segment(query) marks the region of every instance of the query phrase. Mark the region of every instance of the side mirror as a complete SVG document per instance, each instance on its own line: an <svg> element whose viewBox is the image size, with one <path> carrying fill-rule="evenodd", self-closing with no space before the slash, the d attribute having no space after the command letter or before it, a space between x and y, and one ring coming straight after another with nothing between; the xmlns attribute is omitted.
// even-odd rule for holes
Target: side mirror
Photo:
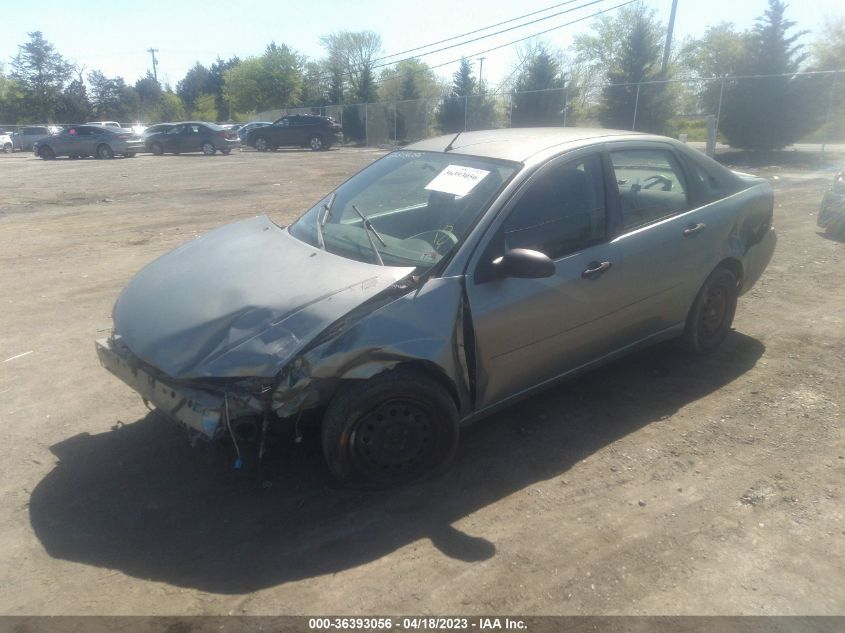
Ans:
<svg viewBox="0 0 845 633"><path fill-rule="evenodd" d="M553 261L543 253L534 250L517 248L509 251L503 256L496 259L492 262L494 268L500 277L529 278L543 278L553 276L556 269Z"/></svg>

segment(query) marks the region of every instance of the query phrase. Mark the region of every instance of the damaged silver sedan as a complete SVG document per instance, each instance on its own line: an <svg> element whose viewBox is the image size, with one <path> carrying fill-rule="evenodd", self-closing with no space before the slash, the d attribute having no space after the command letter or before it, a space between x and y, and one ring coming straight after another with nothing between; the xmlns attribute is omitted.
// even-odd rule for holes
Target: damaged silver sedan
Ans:
<svg viewBox="0 0 845 633"><path fill-rule="evenodd" d="M264 216L222 227L154 261L133 278L115 303L113 336L96 343L101 364L197 437L262 447L268 429L319 423L325 457L333 474L345 484L371 485L411 481L444 468L455 454L460 427L565 378L649 344L678 338L687 349L704 354L718 348L730 329L738 297L755 283L772 257L776 239L772 229L773 193L765 180L732 172L672 139L628 132L560 128L471 132L423 141L385 156L324 197L291 226L283 228Z"/></svg>

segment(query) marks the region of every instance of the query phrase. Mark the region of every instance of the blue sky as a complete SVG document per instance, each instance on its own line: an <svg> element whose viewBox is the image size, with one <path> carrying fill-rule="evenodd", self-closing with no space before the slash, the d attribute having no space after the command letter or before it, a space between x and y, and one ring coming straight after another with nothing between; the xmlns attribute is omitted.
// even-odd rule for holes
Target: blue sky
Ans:
<svg viewBox="0 0 845 633"><path fill-rule="evenodd" d="M0 40L0 60L6 67L29 31L41 30L61 54L79 64L133 82L151 68L148 47L158 48L159 78L174 85L197 60L208 66L217 57L259 55L270 40L285 44L310 57L321 57L320 36L339 30L374 30L382 35L385 54L394 53L554 5L562 0L487 0L475 2L456 0L428 0L419 3L396 0L374 0L306 2L275 2L252 0L222 3L203 0L0 0L5 35ZM767 0L679 0L674 42L680 42L684 36L700 34L709 25L728 20L745 29L767 7ZM622 0L604 0L592 6L524 28L423 58L432 65L463 56L474 56L478 52L619 4ZM786 13L804 29L816 32L826 15L845 15L843 0L805 0L792 2ZM485 54L484 76L492 86L511 72L518 57L511 46ZM589 20L553 31L543 37L554 47L566 48L575 34L588 29ZM646 0L667 23L672 0ZM454 64L437 70L447 76L456 69ZM590 1L585 0L547 12L553 13Z"/></svg>

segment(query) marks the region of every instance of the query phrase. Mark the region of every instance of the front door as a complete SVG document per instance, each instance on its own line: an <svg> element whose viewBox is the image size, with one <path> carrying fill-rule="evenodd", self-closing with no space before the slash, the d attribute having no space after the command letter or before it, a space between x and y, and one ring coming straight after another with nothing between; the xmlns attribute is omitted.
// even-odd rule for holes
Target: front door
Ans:
<svg viewBox="0 0 845 633"><path fill-rule="evenodd" d="M601 157L597 152L555 162L534 175L507 210L467 280L467 290L475 335L477 375L476 409L484 409L608 354L622 344L618 332L622 299L623 273L617 246L610 241L607 189ZM489 262L514 247L541 251L555 262L555 275L540 279L502 278L494 274Z"/></svg>

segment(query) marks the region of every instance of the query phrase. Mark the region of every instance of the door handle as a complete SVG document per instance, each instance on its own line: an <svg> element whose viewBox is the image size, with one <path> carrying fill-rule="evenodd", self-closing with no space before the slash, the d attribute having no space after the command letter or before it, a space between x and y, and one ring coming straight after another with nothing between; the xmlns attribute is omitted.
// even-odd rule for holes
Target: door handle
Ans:
<svg viewBox="0 0 845 633"><path fill-rule="evenodd" d="M602 262L595 261L588 264L588 268L583 271L581 275L583 279L595 279L604 273L612 267L612 263L608 261Z"/></svg>
<svg viewBox="0 0 845 633"><path fill-rule="evenodd" d="M707 225L703 223L697 223L695 224L691 224L686 227L683 231L683 236L688 237L696 234L703 230Z"/></svg>

